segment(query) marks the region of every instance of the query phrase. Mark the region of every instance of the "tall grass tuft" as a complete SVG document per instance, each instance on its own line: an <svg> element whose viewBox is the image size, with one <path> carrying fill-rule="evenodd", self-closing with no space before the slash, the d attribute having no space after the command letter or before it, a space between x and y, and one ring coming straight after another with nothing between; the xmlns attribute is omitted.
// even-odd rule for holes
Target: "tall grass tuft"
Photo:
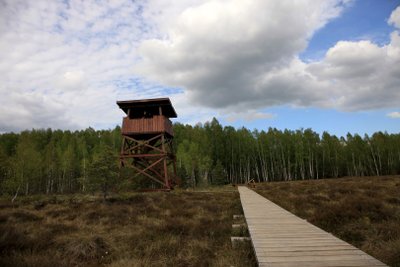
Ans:
<svg viewBox="0 0 400 267"><path fill-rule="evenodd" d="M27 198L18 198L13 206L6 205L7 199L0 200L0 266L175 266L257 266L251 247L232 248L230 241L232 220L232 214L241 214L241 207L238 193L233 188L227 187L206 192L186 191L139 193L127 193L111 196L106 203L100 198L85 195L55 196L38 196Z"/></svg>

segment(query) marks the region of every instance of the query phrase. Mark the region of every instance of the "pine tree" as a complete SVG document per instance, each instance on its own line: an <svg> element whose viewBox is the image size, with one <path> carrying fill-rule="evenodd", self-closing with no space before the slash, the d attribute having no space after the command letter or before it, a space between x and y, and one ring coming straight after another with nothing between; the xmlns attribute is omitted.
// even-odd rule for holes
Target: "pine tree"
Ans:
<svg viewBox="0 0 400 267"><path fill-rule="evenodd" d="M88 167L88 171L89 187L93 190L99 190L102 192L104 201L108 195L111 188L116 184L118 176L119 170L117 162L117 157L111 146L105 145L100 145L98 152L94 156L92 161Z"/></svg>
<svg viewBox="0 0 400 267"><path fill-rule="evenodd" d="M222 185L226 184L227 180L226 179L226 175L222 164L221 161L217 160L217 162L213 168L212 171L212 181L214 185Z"/></svg>

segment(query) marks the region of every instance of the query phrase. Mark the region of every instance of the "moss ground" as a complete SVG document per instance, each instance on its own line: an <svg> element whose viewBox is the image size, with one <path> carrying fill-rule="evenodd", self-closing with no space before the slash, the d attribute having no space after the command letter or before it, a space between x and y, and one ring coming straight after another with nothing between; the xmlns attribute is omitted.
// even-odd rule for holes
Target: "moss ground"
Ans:
<svg viewBox="0 0 400 267"><path fill-rule="evenodd" d="M234 190L226 187L219 190L186 192L187 191L134 193L115 196L104 202L100 198L86 195L62 196L38 196L27 198L20 198L12 205L9 199L0 200L0 266L168 266L256 266L250 245L245 244L233 249L230 242L232 231L232 215L242 212L238 193Z"/></svg>

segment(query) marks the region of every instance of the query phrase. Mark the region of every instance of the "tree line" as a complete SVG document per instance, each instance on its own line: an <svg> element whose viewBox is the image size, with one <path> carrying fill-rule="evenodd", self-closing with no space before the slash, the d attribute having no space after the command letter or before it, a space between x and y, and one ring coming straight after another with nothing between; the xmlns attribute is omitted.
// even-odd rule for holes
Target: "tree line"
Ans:
<svg viewBox="0 0 400 267"><path fill-rule="evenodd" d="M177 141L177 150L178 164L183 176L195 178L198 183L204 182L211 183L243 183L253 179L257 182L272 181L281 181L343 177L344 176L367 176L394 175L400 173L400 134L392 134L377 132L370 136L366 135L348 134L344 137L338 137L325 132L321 135L309 129L289 130L279 130L271 127L266 131L251 131L245 128L236 129L230 126L223 127L214 118L211 122L194 126L175 124L174 129ZM223 178L219 180L221 173Z"/></svg>
<svg viewBox="0 0 400 267"><path fill-rule="evenodd" d="M364 136L348 134L344 137L338 137L325 132L321 135L309 129L289 130L279 130L271 127L266 131L251 130L244 128L236 129L230 126L223 127L215 118L210 122L194 126L175 123L173 127L175 135L174 144L177 160L178 175L182 181L182 186L196 186L217 185L231 183L244 183L253 179L257 182L272 181L281 181L328 178L351 176L391 175L400 174L400 134L391 134L380 132ZM0 194L38 194L88 192L103 190L104 186L113 187L117 190L134 188L141 185L124 178L115 176L115 172L110 173L111 184L98 174L103 161L116 167L121 144L121 130L118 126L111 130L95 130L91 128L79 131L45 130L34 130L17 133L5 133L0 135Z"/></svg>

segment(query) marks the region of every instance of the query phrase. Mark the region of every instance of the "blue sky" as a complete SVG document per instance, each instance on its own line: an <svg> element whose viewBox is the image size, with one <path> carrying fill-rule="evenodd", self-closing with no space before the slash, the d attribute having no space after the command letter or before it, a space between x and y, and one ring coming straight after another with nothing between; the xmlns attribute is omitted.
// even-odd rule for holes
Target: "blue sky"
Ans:
<svg viewBox="0 0 400 267"><path fill-rule="evenodd" d="M321 134L325 131L338 136L346 136L347 133L363 135L366 134L370 135L379 131L391 133L400 133L400 126L398 121L386 116L389 111L374 111L352 112L343 112L332 110L311 108L299 109L295 109L288 107L277 107L265 111L279 114L276 118L265 120L257 120L249 122L238 121L234 123L222 121L223 125L233 125L237 127L245 126L250 129L266 130L270 127L280 129L292 129L290 130L311 128L315 131Z"/></svg>
<svg viewBox="0 0 400 267"><path fill-rule="evenodd" d="M321 59L328 49L336 44L335 43L341 40L355 40L355 41L367 38L372 40L377 43L382 44L387 44L390 40L390 33L394 30L393 26L388 25L387 21L389 18L392 12L400 3L398 0L386 0L382 1L376 0L357 0L347 7L339 17L331 21L314 35L311 39L306 50L301 55L302 59L307 60Z"/></svg>
<svg viewBox="0 0 400 267"><path fill-rule="evenodd" d="M32 128L81 129L91 126L98 129L111 128L120 123L123 113L115 105L116 100L170 97L178 113L177 121L190 124L203 123L215 117L223 124L262 130L271 127L286 129L311 128L320 133L326 131L338 135L349 133L370 134L377 131L400 133L400 0L249 0L150 0L133 2L128 0L80 1L76 0L54 1L47 0L25 1L3 0L0 4L0 132L19 131Z"/></svg>
<svg viewBox="0 0 400 267"><path fill-rule="evenodd" d="M394 109L383 109L368 111L344 112L331 109L305 108L294 108L283 106L281 107L271 108L263 111L276 114L276 117L268 120L259 120L248 122L241 120L234 123L222 121L223 125L233 125L236 127L244 126L253 129L265 130L271 127L281 129L291 129L310 128L319 133L328 132L340 136L344 136L348 133L366 134L370 135L378 131L386 131L390 133L400 133L400 120L395 120L385 115ZM301 59L308 61L321 60L329 48L335 45L338 41L345 40L359 40L367 38L379 44L384 45L390 42L390 34L395 28L387 23L387 22L393 10L400 5L400 1L394 0L383 1L375 0L358 0L353 3L338 17L330 22L314 34L304 52L300 54Z"/></svg>

